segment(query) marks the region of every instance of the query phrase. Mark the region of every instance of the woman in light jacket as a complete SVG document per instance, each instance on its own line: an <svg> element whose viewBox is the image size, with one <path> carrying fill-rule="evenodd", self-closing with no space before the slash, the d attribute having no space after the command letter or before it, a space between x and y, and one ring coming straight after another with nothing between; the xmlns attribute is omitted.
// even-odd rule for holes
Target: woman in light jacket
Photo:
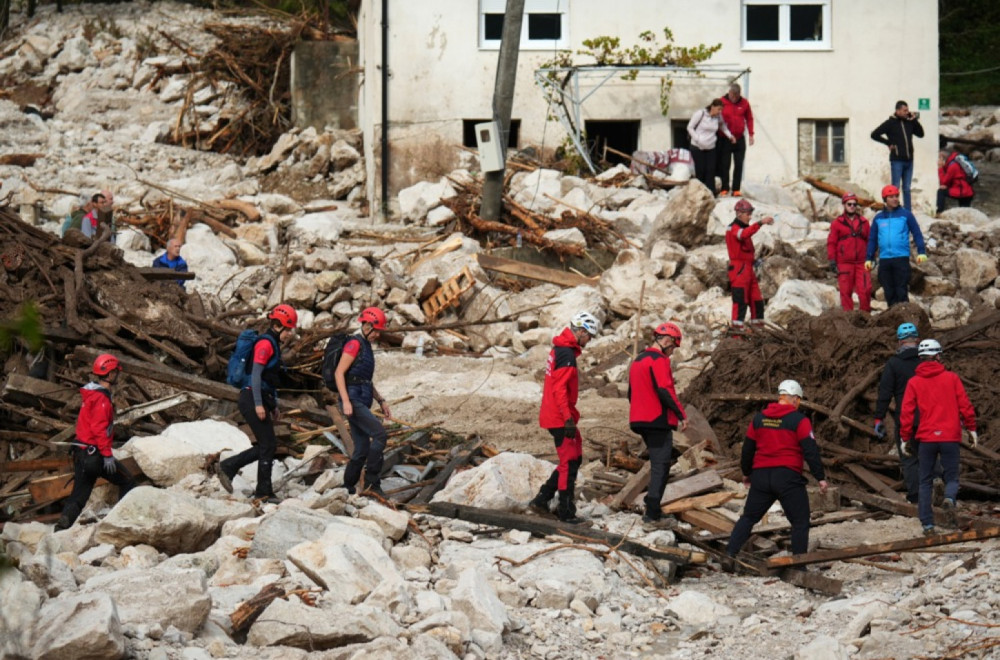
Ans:
<svg viewBox="0 0 1000 660"><path fill-rule="evenodd" d="M732 142L737 141L721 118L723 104L721 99L716 98L706 107L697 111L690 120L686 128L690 139L690 148L695 164L696 176L715 196L716 153L717 135L720 131Z"/></svg>

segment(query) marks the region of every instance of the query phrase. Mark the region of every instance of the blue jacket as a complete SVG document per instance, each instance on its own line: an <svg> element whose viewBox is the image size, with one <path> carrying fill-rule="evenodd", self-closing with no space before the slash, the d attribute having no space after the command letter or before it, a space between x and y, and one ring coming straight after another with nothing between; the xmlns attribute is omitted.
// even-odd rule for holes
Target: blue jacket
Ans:
<svg viewBox="0 0 1000 660"><path fill-rule="evenodd" d="M873 218L867 246L866 261L873 260L877 249L881 259L910 257L910 248L909 235L912 234L919 254L927 254L922 234L916 219L911 212L902 207L892 210L883 210Z"/></svg>
<svg viewBox="0 0 1000 660"><path fill-rule="evenodd" d="M170 260L165 252L153 260L152 267L157 268L167 268L182 273L188 272L188 266L182 256L179 256L174 260ZM177 280L176 282L183 288L185 287L185 280Z"/></svg>

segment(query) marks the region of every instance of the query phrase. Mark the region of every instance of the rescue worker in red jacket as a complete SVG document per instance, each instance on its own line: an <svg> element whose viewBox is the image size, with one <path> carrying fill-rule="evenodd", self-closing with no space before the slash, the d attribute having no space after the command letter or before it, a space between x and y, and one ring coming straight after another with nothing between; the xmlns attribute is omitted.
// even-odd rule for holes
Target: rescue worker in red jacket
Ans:
<svg viewBox="0 0 1000 660"><path fill-rule="evenodd" d="M562 521L575 524L583 521L576 516L574 493L576 476L582 461L582 438L577 427L580 415L576 407L578 396L578 371L576 361L577 357L590 340L599 333L600 325L596 317L587 312L579 312L572 319L569 326L556 336L546 364L542 400L539 417L540 426L549 431L554 441L559 464L528 506L537 512L548 514L551 498L558 492L557 516Z"/></svg>
<svg viewBox="0 0 1000 660"><path fill-rule="evenodd" d="M861 214L857 196L852 193L845 193L842 197L845 212L831 223L827 244L827 254L831 270L837 277L842 308L846 311L853 311L853 294L857 293L860 310L866 313L871 312L871 282L870 273L864 266L870 229L870 222Z"/></svg>
<svg viewBox="0 0 1000 660"><path fill-rule="evenodd" d="M757 224L751 224L751 218L754 208L750 202L741 198L734 207L736 218L730 225L725 236L729 259L728 276L732 291L732 325L734 330L742 330L744 326L744 317L749 306L752 325L761 326L764 320L764 302L754 270L755 258L755 249L752 238L763 225L772 225L775 219L769 216L762 218Z"/></svg>
<svg viewBox="0 0 1000 660"><path fill-rule="evenodd" d="M940 215L945 209L947 198L958 200L959 207L971 207L975 192L963 168L957 160L958 152L941 151L939 155L938 163L939 188L937 193L936 212Z"/></svg>
<svg viewBox="0 0 1000 660"><path fill-rule="evenodd" d="M797 555L808 551L810 510L805 478L802 473L804 460L819 483L820 491L824 494L828 487L818 447L814 437L810 420L798 410L804 392L797 381L785 380L778 387L779 398L777 403L771 403L755 415L748 428L741 455L741 468L744 475L744 484L750 487L743 512L731 534L727 549L729 556L735 556L749 538L753 527L776 501L780 501L783 510L791 525L791 552Z"/></svg>
<svg viewBox="0 0 1000 660"><path fill-rule="evenodd" d="M89 383L80 389L82 401L76 425L76 436L73 442L74 484L72 491L55 526L59 530L66 529L73 525L85 506L99 477L103 477L109 482L118 486L120 500L134 485L133 479L126 469L114 457L112 451L113 425L115 410L111 398L111 387L117 382L121 368L117 358L109 354L101 354L96 358L92 368L97 381Z"/></svg>
<svg viewBox="0 0 1000 660"><path fill-rule="evenodd" d="M648 450L650 465L650 480L645 501L644 523L655 524L663 519L660 505L667 482L672 452L672 431L679 427L683 432L687 427L686 415L677 395L671 368L670 357L682 341L682 332L676 324L668 322L657 326L654 331L652 345L637 356L630 367L629 375L630 429L641 436Z"/></svg>
<svg viewBox="0 0 1000 660"><path fill-rule="evenodd" d="M918 501L918 514L925 534L935 534L932 494L935 463L939 457L944 480L944 500L942 504L951 525L955 526L956 501L959 487L959 449L962 436L962 424L969 431L973 448L978 445L975 412L958 375L946 369L940 361L941 344L933 339L924 339L918 346L918 354L921 360L905 389L900 417L900 432L903 451L908 455L914 453L909 441L915 440L919 444L918 455L920 482Z"/></svg>

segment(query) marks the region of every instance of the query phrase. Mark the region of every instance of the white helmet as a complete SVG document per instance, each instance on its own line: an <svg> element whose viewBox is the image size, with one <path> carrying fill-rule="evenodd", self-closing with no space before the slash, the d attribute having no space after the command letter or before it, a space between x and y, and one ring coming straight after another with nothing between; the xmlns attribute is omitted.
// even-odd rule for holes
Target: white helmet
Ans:
<svg viewBox="0 0 1000 660"><path fill-rule="evenodd" d="M803 391L801 386L796 380L785 380L780 383L778 390L779 395L784 394L795 396L801 398L803 397Z"/></svg>
<svg viewBox="0 0 1000 660"><path fill-rule="evenodd" d="M925 339L920 342L918 346L918 356L922 357L929 356L934 356L939 354L943 351L941 345L937 340L931 339Z"/></svg>
<svg viewBox="0 0 1000 660"><path fill-rule="evenodd" d="M591 314L587 312L578 312L571 320L570 324L572 328L583 329L589 333L592 337L596 337L600 330L600 322Z"/></svg>

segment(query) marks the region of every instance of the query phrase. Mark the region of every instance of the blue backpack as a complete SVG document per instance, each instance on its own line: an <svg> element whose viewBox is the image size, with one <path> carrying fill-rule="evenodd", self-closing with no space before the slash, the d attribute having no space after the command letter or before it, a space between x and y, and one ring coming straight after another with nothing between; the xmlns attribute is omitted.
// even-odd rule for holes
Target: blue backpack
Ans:
<svg viewBox="0 0 1000 660"><path fill-rule="evenodd" d="M975 185L978 181L980 174L978 169L966 155L959 153L955 159L965 174L970 185Z"/></svg>
<svg viewBox="0 0 1000 660"><path fill-rule="evenodd" d="M274 344L275 355L270 362L275 362L278 358L278 348L271 336L259 334L256 330L246 329L241 332L237 339L235 347L227 366L227 383L240 389L250 386L253 349L259 339L266 338Z"/></svg>

